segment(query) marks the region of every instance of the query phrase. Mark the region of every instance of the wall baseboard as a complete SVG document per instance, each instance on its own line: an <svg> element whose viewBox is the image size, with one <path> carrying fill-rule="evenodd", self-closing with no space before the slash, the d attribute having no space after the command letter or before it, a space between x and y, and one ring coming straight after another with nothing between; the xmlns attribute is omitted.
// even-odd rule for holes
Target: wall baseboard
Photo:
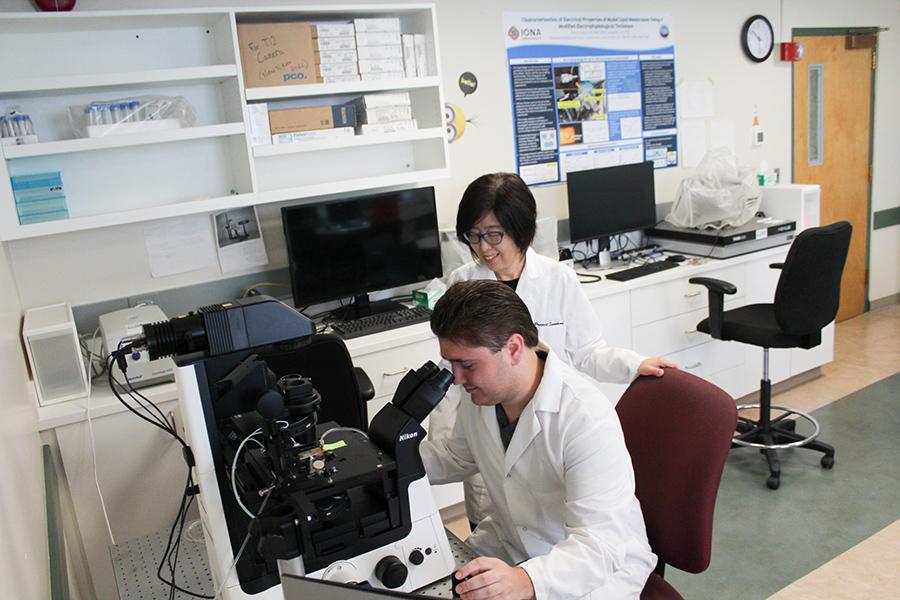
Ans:
<svg viewBox="0 0 900 600"><path fill-rule="evenodd" d="M897 304L900 304L900 292L895 294L880 298L869 302L869 312L873 311Z"/></svg>

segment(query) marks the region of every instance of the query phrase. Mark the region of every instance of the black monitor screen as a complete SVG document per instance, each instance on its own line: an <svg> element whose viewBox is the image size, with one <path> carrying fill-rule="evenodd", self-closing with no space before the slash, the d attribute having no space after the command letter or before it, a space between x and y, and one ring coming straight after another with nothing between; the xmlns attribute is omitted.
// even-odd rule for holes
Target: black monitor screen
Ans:
<svg viewBox="0 0 900 600"><path fill-rule="evenodd" d="M328 301L428 280L442 275L442 269L434 192L433 187L427 187L283 208L282 215L295 305L299 306Z"/></svg>
<svg viewBox="0 0 900 600"><path fill-rule="evenodd" d="M656 224L654 174L652 161L572 172L567 173L569 217L571 241L576 242L652 227Z"/></svg>

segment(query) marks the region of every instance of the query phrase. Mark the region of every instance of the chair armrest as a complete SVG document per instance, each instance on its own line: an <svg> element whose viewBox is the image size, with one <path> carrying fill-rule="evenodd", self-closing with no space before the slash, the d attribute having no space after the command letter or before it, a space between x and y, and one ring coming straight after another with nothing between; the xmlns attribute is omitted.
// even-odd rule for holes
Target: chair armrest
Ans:
<svg viewBox="0 0 900 600"><path fill-rule="evenodd" d="M780 263L772 263L768 266L773 269L781 269L785 266L783 262L778 262Z"/></svg>
<svg viewBox="0 0 900 600"><path fill-rule="evenodd" d="M689 283L693 284L702 285L708 289L708 307L709 313L708 322L710 335L716 339L722 339L722 334L724 318L724 295L727 294L731 295L736 293L737 289L733 284L719 279L700 277L689 278Z"/></svg>
<svg viewBox="0 0 900 600"><path fill-rule="evenodd" d="M360 396L363 402L367 402L373 398L375 393L374 386L372 382L364 370L359 367L353 367L354 373L360 393Z"/></svg>
<svg viewBox="0 0 900 600"><path fill-rule="evenodd" d="M707 288L711 293L715 292L719 294L736 294L737 288L732 284L722 280L711 278L699 277L689 278L689 283L701 285Z"/></svg>

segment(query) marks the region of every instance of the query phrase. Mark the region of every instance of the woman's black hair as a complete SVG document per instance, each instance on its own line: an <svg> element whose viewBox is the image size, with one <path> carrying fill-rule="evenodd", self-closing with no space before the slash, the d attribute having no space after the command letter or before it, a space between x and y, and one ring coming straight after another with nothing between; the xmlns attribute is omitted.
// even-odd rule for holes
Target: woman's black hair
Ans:
<svg viewBox="0 0 900 600"><path fill-rule="evenodd" d="M501 225L523 253L530 246L535 236L537 212L535 199L529 188L519 176L513 173L499 172L480 176L469 184L463 195L458 208L456 224L456 233L459 240L468 246L464 234L468 231L489 212L493 212Z"/></svg>

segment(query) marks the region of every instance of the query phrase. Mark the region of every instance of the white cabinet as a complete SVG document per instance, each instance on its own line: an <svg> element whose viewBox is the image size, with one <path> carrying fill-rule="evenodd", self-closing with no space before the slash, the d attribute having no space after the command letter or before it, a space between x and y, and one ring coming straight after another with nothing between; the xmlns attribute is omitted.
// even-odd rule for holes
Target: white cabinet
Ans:
<svg viewBox="0 0 900 600"><path fill-rule="evenodd" d="M704 287L688 283L690 278L701 277L720 279L735 284L736 294L725 296L725 310L750 304L773 302L780 270L769 268L770 263L783 262L789 247L783 246L725 260L705 261L698 265L685 264L681 267L626 282L605 281L587 285L586 290L602 322L605 337L610 345L631 348L645 356L663 356L677 363L684 369L713 382L737 398L757 392L762 374L762 349L751 345L713 340L710 336L696 331L696 324L708 316L708 293ZM810 350L774 349L770 351L770 377L775 383L819 366L833 359L833 324L823 330L822 345ZM602 389L611 399L618 399L627 387L613 384L601 384Z"/></svg>
<svg viewBox="0 0 900 600"><path fill-rule="evenodd" d="M435 15L433 5L308 6L304 7L78 12L64 14L0 13L0 110L14 107L32 117L40 143L3 147L0 163L0 240L18 239L246 206L426 181L448 175L448 154L443 128L443 105ZM245 89L235 27L243 21L328 21L387 16L399 18L402 32L424 34L429 47L429 76L412 78ZM277 146L251 146L247 104L290 99L302 106L341 103L367 92L408 90L418 130L379 135L362 135ZM144 95L183 96L197 112L195 127L79 139L68 124L67 107ZM70 218L20 226L9 176L60 171Z"/></svg>

